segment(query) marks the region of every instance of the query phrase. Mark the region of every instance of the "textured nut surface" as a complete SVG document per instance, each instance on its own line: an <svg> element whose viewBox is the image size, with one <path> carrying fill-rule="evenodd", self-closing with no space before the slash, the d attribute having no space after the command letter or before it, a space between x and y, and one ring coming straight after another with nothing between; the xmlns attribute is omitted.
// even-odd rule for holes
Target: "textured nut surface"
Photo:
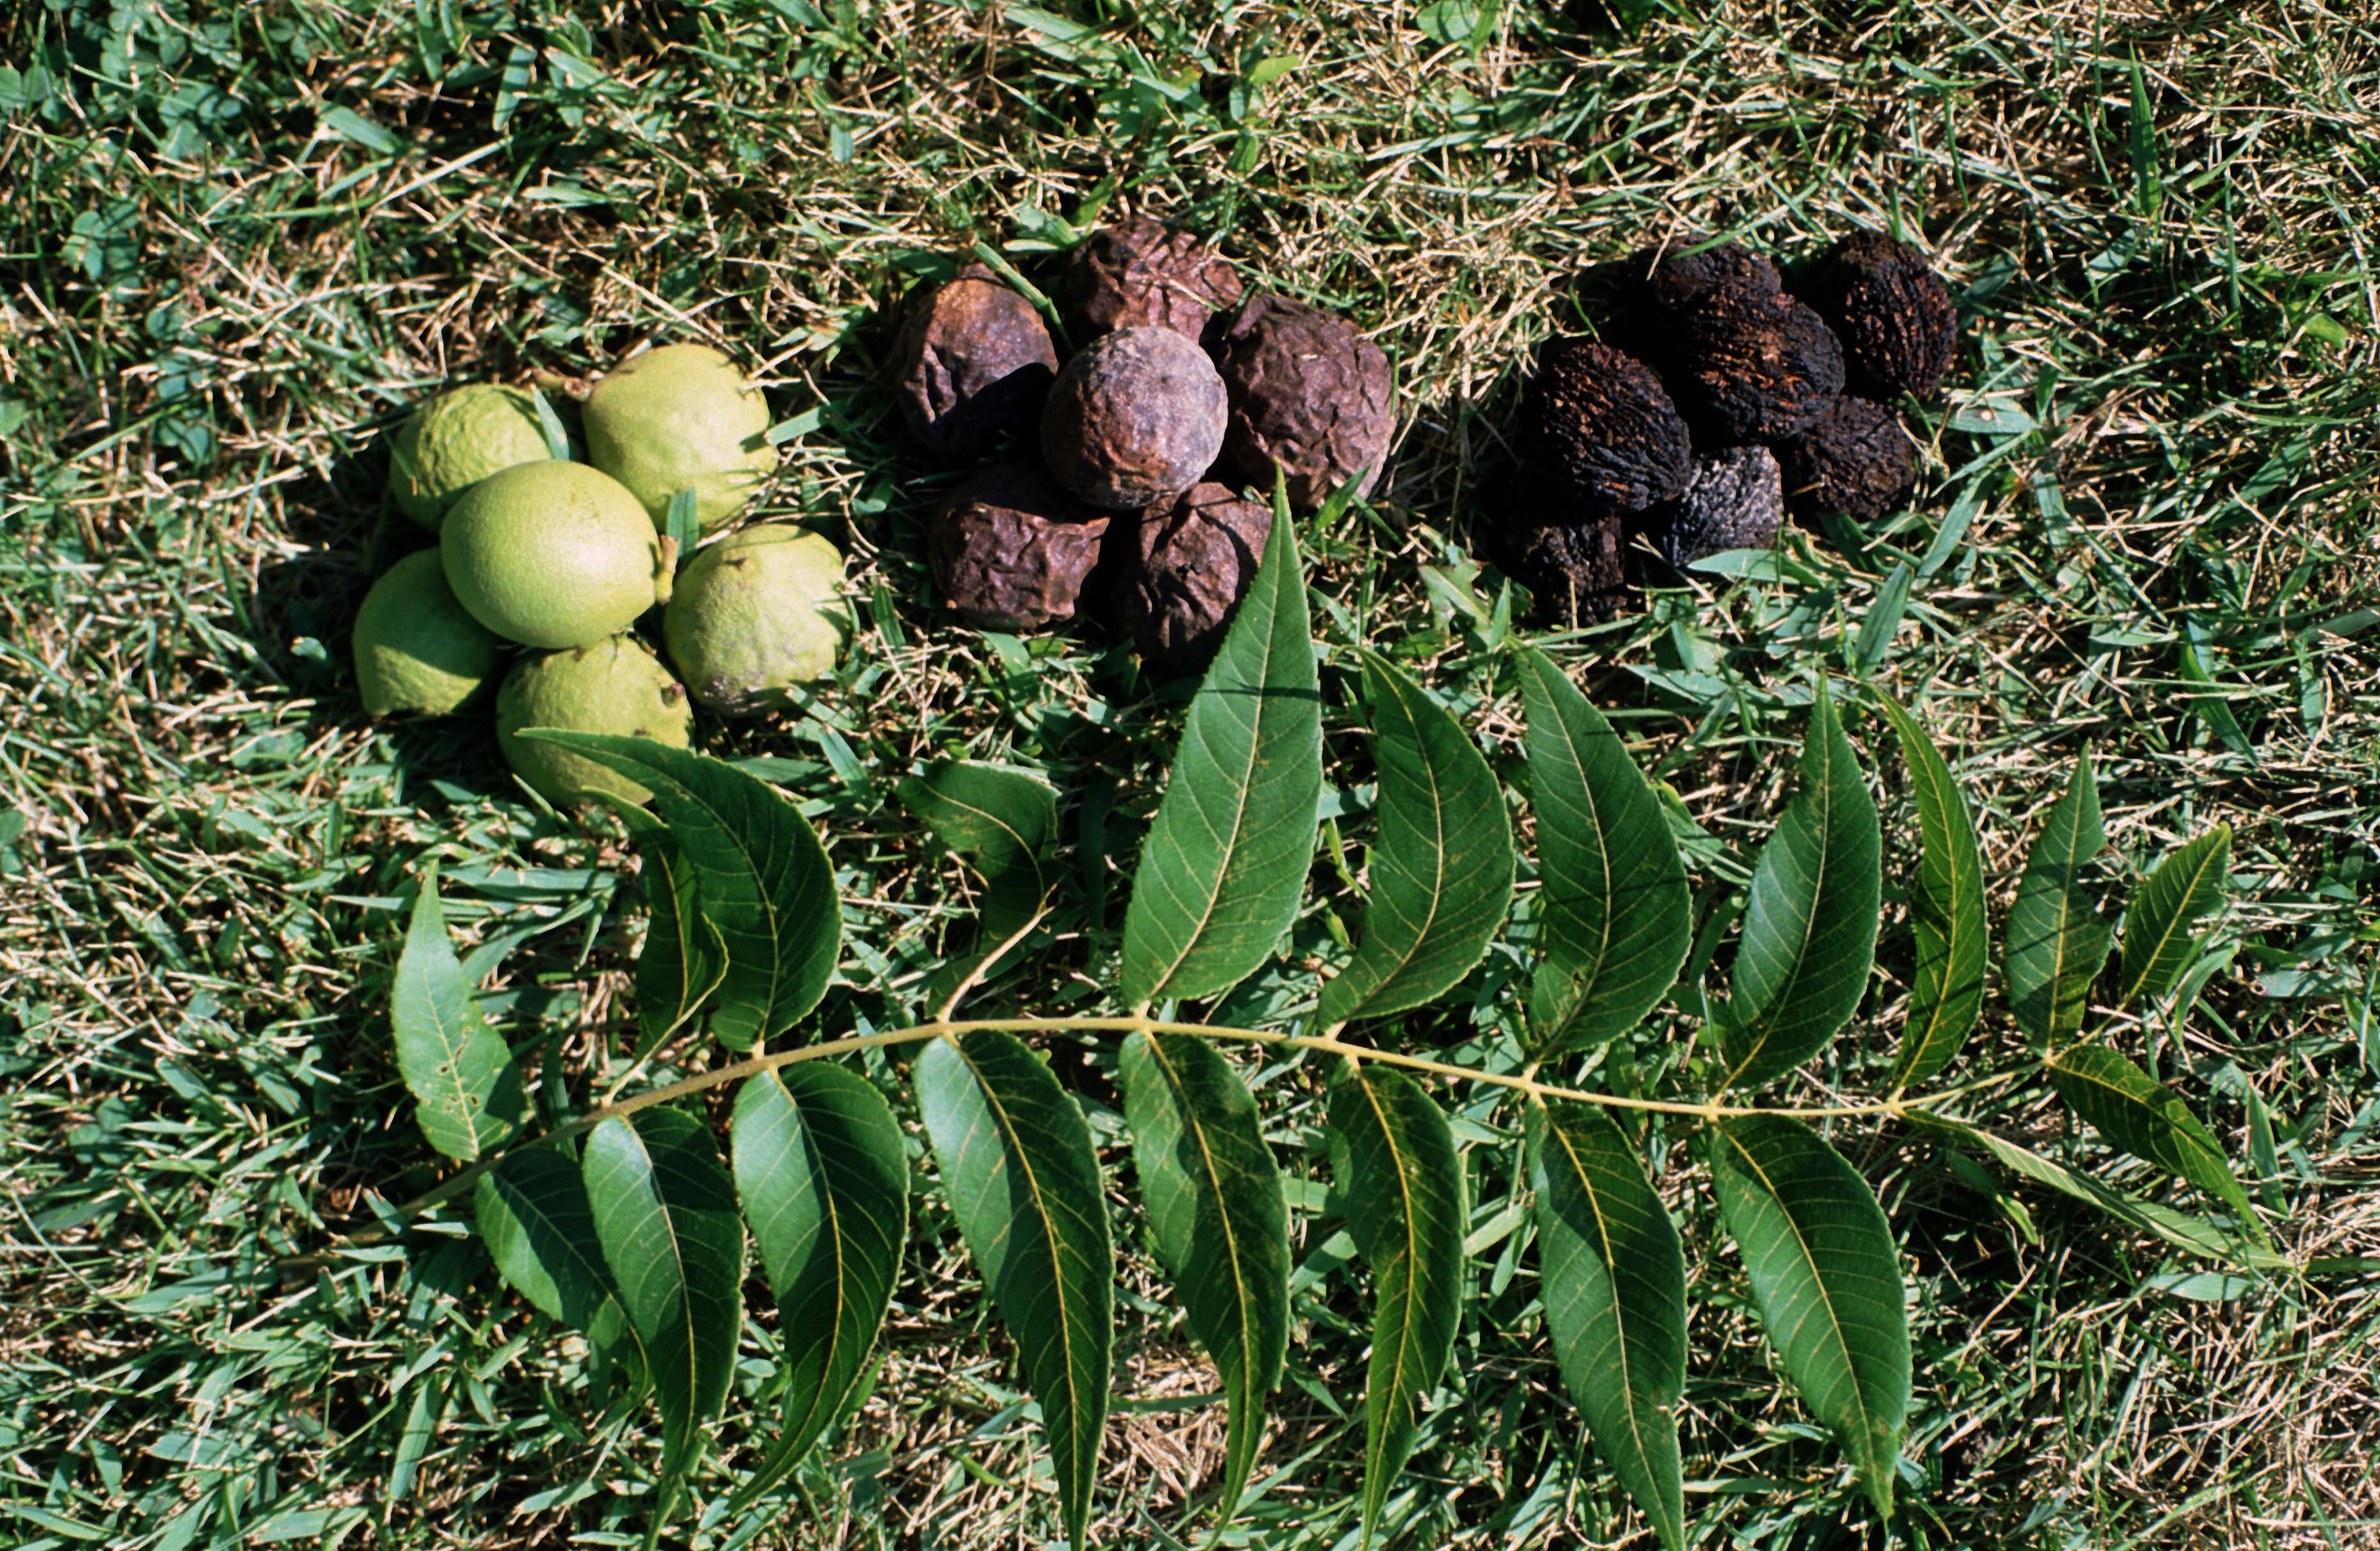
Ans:
<svg viewBox="0 0 2380 1551"><path fill-rule="evenodd" d="M1270 508L1215 483L1201 483L1169 503L1144 515L1134 534L1130 569L1122 586L1121 614L1146 661L1160 672L1177 672L1201 663L1220 641L1232 614L1255 576L1271 528Z"/></svg>
<svg viewBox="0 0 2380 1551"><path fill-rule="evenodd" d="M1679 571L1706 557L1730 550L1765 548L1773 543L1784 513L1779 463L1767 447L1743 444L1697 455L1690 486L1682 497L1645 513L1645 531L1669 565Z"/></svg>
<svg viewBox="0 0 2380 1551"><path fill-rule="evenodd" d="M1366 472L1361 494L1377 487L1395 428L1393 381L1387 355L1348 321L1325 310L1261 292L1244 304L1219 345L1220 370L1232 401L1223 465L1237 478L1262 490L1272 488L1277 468L1285 479L1290 501L1301 508L1315 508L1360 470Z"/></svg>
<svg viewBox="0 0 2380 1551"><path fill-rule="evenodd" d="M1712 441L1724 443L1783 441L1811 425L1843 389L1844 365L1840 345L1820 317L1810 308L1781 293L1765 297L1718 290L1706 296L1693 311L1680 315L1679 379L1687 413Z"/></svg>
<svg viewBox="0 0 2380 1551"><path fill-rule="evenodd" d="M1098 506L1134 510L1186 490L1212 466L1222 446L1227 406L1223 382L1196 342L1168 328L1121 328L1092 343L1066 363L1050 393L1041 421L1043 452L1053 476L1076 495Z"/></svg>
<svg viewBox="0 0 2380 1551"><path fill-rule="evenodd" d="M1525 516L1511 532L1500 560L1505 569L1529 589L1539 615L1571 626L1608 620L1618 614L1627 590L1621 559L1622 526L1617 515L1568 521L1558 503Z"/></svg>
<svg viewBox="0 0 2380 1551"><path fill-rule="evenodd" d="M937 456L962 461L982 456L1004 435L1027 436L1035 426L1058 364L1054 345L1038 311L984 265L971 263L915 303L896 346L897 394L911 430Z"/></svg>
<svg viewBox="0 0 2380 1551"><path fill-rule="evenodd" d="M1682 493L1692 471L1692 454L1687 427L1657 376L1642 363L1609 345L1574 336L1550 339L1542 351L1524 424L1525 454L1549 479L1551 493L1587 517L1601 518L1644 508Z"/></svg>
<svg viewBox="0 0 2380 1551"><path fill-rule="evenodd" d="M1245 287L1237 273L1196 234L1148 217L1133 216L1096 233L1075 250L1066 276L1067 323L1077 346L1123 328L1160 327L1204 341L1220 313L1239 304Z"/></svg>
<svg viewBox="0 0 2380 1551"><path fill-rule="evenodd" d="M1866 523L1878 520L1904 507L1913 491L1916 476L1915 450L1893 411L1872 401L1845 394L1805 432L1778 448L1787 502L1796 511L1841 513Z"/></svg>
<svg viewBox="0 0 2380 1551"><path fill-rule="evenodd" d="M840 597L844 576L843 556L826 538L790 524L751 525L700 551L678 577L662 623L671 660L698 704L722 715L752 715L795 703L791 686L831 675L850 621Z"/></svg>
<svg viewBox="0 0 2380 1551"><path fill-rule="evenodd" d="M1076 501L1037 466L1014 462L985 470L954 494L936 514L929 531L927 554L946 602L976 623L1003 629L1034 628L1074 617L1111 519Z"/></svg>
<svg viewBox="0 0 2380 1551"><path fill-rule="evenodd" d="M1861 231L1841 240L1820 266L1807 289L1809 302L1828 321L1840 342L1852 389L1865 396L1886 399L1904 392L1925 397L1937 391L1955 353L1955 312L1949 292L1919 249L1875 231Z"/></svg>
<svg viewBox="0 0 2380 1551"><path fill-rule="evenodd" d="M1670 242L1643 248L1629 256L1626 266L1642 299L1661 309L1675 312L1692 309L1714 295L1740 296L1748 298L1775 296L1781 288L1780 277L1770 261L1732 241L1705 248L1708 237L1688 233Z"/></svg>
<svg viewBox="0 0 2380 1551"><path fill-rule="evenodd" d="M646 647L625 634L581 648L528 655L516 663L498 690L496 725L499 749L517 775L560 807L591 802L606 792L637 805L650 801L650 790L594 761L545 742L520 737L522 729L535 727L649 738L680 750L691 745L692 709L684 690Z"/></svg>

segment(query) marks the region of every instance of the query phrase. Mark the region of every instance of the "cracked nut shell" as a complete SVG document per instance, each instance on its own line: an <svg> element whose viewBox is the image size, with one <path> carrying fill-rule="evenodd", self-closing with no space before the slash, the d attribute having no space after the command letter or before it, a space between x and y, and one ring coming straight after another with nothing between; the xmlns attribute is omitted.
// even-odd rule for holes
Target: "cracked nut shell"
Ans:
<svg viewBox="0 0 2380 1551"><path fill-rule="evenodd" d="M914 306L896 345L897 395L912 431L937 455L958 462L987 454L1002 436L1031 433L1058 367L1056 350L1046 327L1033 306L981 264L967 264L952 279L928 291Z"/></svg>
<svg viewBox="0 0 2380 1551"><path fill-rule="evenodd" d="M1136 327L1162 327L1201 342L1220 333L1219 317L1239 303L1245 287L1237 273L1208 245L1193 233L1149 217L1133 216L1096 233L1076 249L1066 275L1067 325L1078 345L1117 330Z"/></svg>
<svg viewBox="0 0 2380 1551"><path fill-rule="evenodd" d="M1644 530L1669 566L1680 573L1697 561L1729 550L1766 548L1773 543L1784 514L1780 467L1769 448L1743 444L1698 454L1690 484L1682 497L1645 513Z"/></svg>
<svg viewBox="0 0 2380 1551"><path fill-rule="evenodd" d="M1091 344L1067 362L1051 391L1041 420L1041 442L1051 474L1082 500L1105 508L1137 509L1190 488L1213 465L1223 443L1227 408L1225 388L1212 363L1194 341L1167 328L1143 327L1118 330Z"/></svg>
<svg viewBox="0 0 2380 1551"><path fill-rule="evenodd" d="M1327 311L1261 292L1245 302L1222 336L1218 357L1232 407L1222 462L1233 477L1269 491L1280 471L1293 506L1314 509L1359 471L1366 475L1359 494L1378 486L1395 427L1392 371L1385 353L1347 321Z"/></svg>
<svg viewBox="0 0 2380 1551"><path fill-rule="evenodd" d="M1145 514L1133 536L1130 567L1121 590L1120 613L1146 661L1160 672L1177 673L1202 663L1220 639L1234 609L1254 578L1270 532L1272 515L1268 505L1243 497L1224 485L1209 482L1197 485L1160 509Z"/></svg>
<svg viewBox="0 0 2380 1551"><path fill-rule="evenodd" d="M943 597L949 605L977 624L1002 629L1033 629L1075 616L1111 519L1076 501L1036 465L1013 462L987 469L965 485L936 513L928 531L928 557Z"/></svg>
<svg viewBox="0 0 2380 1551"><path fill-rule="evenodd" d="M1624 261L1640 298L1664 312L1680 313L1696 308L1714 295L1752 298L1777 296L1783 285L1772 261L1740 244L1730 242L1694 250L1710 238L1691 233L1668 243L1641 248Z"/></svg>
<svg viewBox="0 0 2380 1551"><path fill-rule="evenodd" d="M1646 366L1613 347L1580 337L1559 337L1544 345L1524 426L1525 455L1541 469L1553 497L1586 518L1613 517L1674 498L1684 491L1693 468L1688 429L1660 382Z"/></svg>
<svg viewBox="0 0 2380 1551"><path fill-rule="evenodd" d="M1679 382L1686 412L1713 442L1779 442L1799 433L1817 418L1843 389L1845 371L1841 346L1817 312L1784 293L1766 297L1721 290L1706 294L1694 311L1680 315Z"/></svg>
<svg viewBox="0 0 2380 1551"><path fill-rule="evenodd" d="M1828 256L1806 288L1808 302L1825 318L1840 342L1852 388L1864 396L1887 399L1903 393L1927 397L1938 389L1955 353L1955 311L1948 290L1920 250L1877 231L1861 231L1844 238Z"/></svg>
<svg viewBox="0 0 2380 1551"><path fill-rule="evenodd" d="M1778 448L1787 502L1795 511L1841 513L1865 523L1879 520L1900 509L1910 499L1916 481L1915 450L1893 411L1870 400L1845 394L1807 430Z"/></svg>

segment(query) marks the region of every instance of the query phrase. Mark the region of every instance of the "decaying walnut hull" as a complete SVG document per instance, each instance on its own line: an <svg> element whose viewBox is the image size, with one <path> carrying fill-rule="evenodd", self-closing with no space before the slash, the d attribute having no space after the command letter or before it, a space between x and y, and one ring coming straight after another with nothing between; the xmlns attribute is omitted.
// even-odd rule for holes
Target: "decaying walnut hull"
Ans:
<svg viewBox="0 0 2380 1551"><path fill-rule="evenodd" d="M1032 305L983 265L971 263L915 303L896 346L897 394L910 430L935 455L950 461L970 461L990 452L1002 438L1032 435L1059 363L1049 332Z"/></svg>
<svg viewBox="0 0 2380 1551"><path fill-rule="evenodd" d="M1212 467L1222 447L1228 409L1225 387L1212 362L1194 341L1170 329L1147 327L1120 330L1101 337L1068 361L1051 390L1041 423L1041 444L1051 473L1081 499L1103 507L1135 510L1186 490Z"/></svg>
<svg viewBox="0 0 2380 1551"><path fill-rule="evenodd" d="M1272 516L1269 506L1244 498L1221 484L1202 483L1165 506L1144 515L1133 538L1131 562L1123 578L1119 611L1123 627L1131 633L1145 660L1159 673L1179 673L1203 664L1219 642L1235 608L1254 578L1270 532Z"/></svg>
<svg viewBox="0 0 2380 1551"><path fill-rule="evenodd" d="M990 468L965 486L937 512L928 530L928 556L942 595L953 608L977 624L1002 629L1035 629L1075 617L1097 565L1111 518L1074 499L1036 465L1014 463Z"/></svg>
<svg viewBox="0 0 2380 1551"><path fill-rule="evenodd" d="M1224 333L1218 355L1232 407L1221 463L1234 477L1260 490L1271 490L1278 471L1285 479L1290 503L1302 509L1314 509L1359 471L1366 476L1358 492L1368 494L1378 482L1395 428L1392 372L1385 353L1344 318L1262 292L1247 300Z"/></svg>
<svg viewBox="0 0 2380 1551"><path fill-rule="evenodd" d="M1098 232L1075 249L1066 275L1067 326L1077 347L1116 330L1136 327L1163 327L1207 345L1220 340L1222 315L1240 302L1245 285L1232 267L1195 234L1148 217L1135 216Z"/></svg>

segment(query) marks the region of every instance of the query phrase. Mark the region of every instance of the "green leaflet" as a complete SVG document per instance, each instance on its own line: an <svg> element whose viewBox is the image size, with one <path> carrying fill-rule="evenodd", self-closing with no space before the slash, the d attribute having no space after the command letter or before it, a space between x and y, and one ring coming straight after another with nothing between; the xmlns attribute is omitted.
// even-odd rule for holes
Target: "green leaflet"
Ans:
<svg viewBox="0 0 2380 1551"><path fill-rule="evenodd" d="M1624 1133L1601 1108L1554 1099L1532 1104L1527 1113L1527 1156L1536 1199L1542 1301L1565 1384L1586 1418L1597 1448L1652 1523L1664 1547L1678 1551L1685 1545L1682 1480L1675 1410L1683 1387L1686 1354L1684 1265L1679 1237Z"/></svg>
<svg viewBox="0 0 2380 1551"><path fill-rule="evenodd" d="M2141 885L2125 914L2117 1006L2163 999L2192 962L2196 945L2192 931L2198 920L2216 903L2227 879L2231 831L2223 824L2170 853Z"/></svg>
<svg viewBox="0 0 2380 1551"><path fill-rule="evenodd" d="M1158 1254L1172 1275L1194 1334L1215 1364L1228 1407L1225 1467L1218 1519L1227 1522L1237 1509L1261 1441L1265 1399L1281 1378L1288 1334L1289 1227L1281 1181L1253 1097L1234 1069L1205 1041L1189 1036L1135 1033L1122 1048L1121 1072L1137 1171Z"/></svg>
<svg viewBox="0 0 2380 1551"><path fill-rule="evenodd" d="M2104 1046L2085 1045L2068 1048L2050 1059L2047 1068L2052 1084L2076 1113L2122 1150L2193 1184L2229 1206L2244 1228L2261 1238L2261 1230L2245 1192L2233 1174L2222 1148L2177 1096L2119 1053Z"/></svg>
<svg viewBox="0 0 2380 1551"><path fill-rule="evenodd" d="M734 1177L759 1259L776 1298L786 1397L783 1433L768 1457L737 1493L730 1511L748 1504L794 1466L831 1423L861 1380L891 1299L906 1230L908 1170L902 1132L888 1104L866 1080L842 1068L811 1061L761 1073L747 1081L738 1093L730 1133Z"/></svg>
<svg viewBox="0 0 2380 1551"><path fill-rule="evenodd" d="M658 1539L679 1493L702 1455L709 1425L722 1412L731 1380L742 1322L741 1283L745 1242L733 1186L703 1122L684 1110L657 1107L600 1122L589 1134L581 1165L597 1236L642 1351L664 1429L661 1483L648 1527L648 1545Z"/></svg>
<svg viewBox="0 0 2380 1551"><path fill-rule="evenodd" d="M603 1260L584 1179L577 1162L559 1151L540 1146L516 1152L498 1160L475 1186L475 1219L503 1278L541 1311L586 1334L598 1360L607 1360L632 1333L611 1271Z"/></svg>
<svg viewBox="0 0 2380 1551"><path fill-rule="evenodd" d="M1370 853L1370 882L1362 943L1347 968L1321 989L1317 1017L1326 1025L1408 1010L1431 1001L1462 979L1483 957L1512 898L1515 863L1511 827L1499 782L1462 725L1412 679L1374 652L1363 653L1366 700L1373 721L1372 745L1378 770L1378 838Z"/></svg>
<svg viewBox="0 0 2380 1551"><path fill-rule="evenodd" d="M704 915L718 928L726 962L709 1022L722 1042L740 1050L783 1031L819 1005L831 977L841 943L840 908L830 862L814 829L774 787L724 761L638 738L531 728L521 734L565 747L644 784L695 876Z"/></svg>
<svg viewBox="0 0 2380 1551"><path fill-rule="evenodd" d="M725 949L720 929L702 910L696 878L678 845L658 828L644 839L644 878L650 920L646 940L636 963L636 982L639 1031L638 1056L648 1055L695 1015L721 984L726 971Z"/></svg>
<svg viewBox="0 0 2380 1551"><path fill-rule="evenodd" d="M2107 845L2091 760L2086 749L2064 794L2051 810L2029 854L2006 925L2005 970L2011 1012L2020 1027L2041 1042L2053 1042L2081 1029L2091 988L2104 964L2110 937L2081 885L2084 866Z"/></svg>
<svg viewBox="0 0 2380 1551"><path fill-rule="evenodd" d="M1911 902L1916 949L1908 1020L1890 1082L1896 1090L1931 1076L1949 1064L1971 1033L1980 1013L1987 961L1983 870L1974 822L1946 763L1912 715L1880 689L1874 697L1896 733L1908 772L1922 837L1921 865Z"/></svg>
<svg viewBox="0 0 2380 1551"><path fill-rule="evenodd" d="M1083 1549L1111 1385L1114 1266L1102 1184L1090 1133L1071 1097L1030 1048L1002 1031L980 1030L931 1041L916 1065L914 1087L958 1226L1017 1348L1026 1381L1039 1401L1069 1545Z"/></svg>
<svg viewBox="0 0 2380 1551"><path fill-rule="evenodd" d="M1877 1201L1857 1171L1806 1125L1781 1115L1730 1117L1714 1124L1707 1149L1715 1197L1743 1259L1755 1305L1780 1363L1814 1414L1840 1439L1881 1518L1890 1518L1896 1460L1911 1387L1912 1355L1895 1243Z"/></svg>
<svg viewBox="0 0 2380 1551"><path fill-rule="evenodd" d="M1054 879L1045 864L1053 851L1057 826L1055 792L1045 780L1026 771L986 763L947 760L936 762L923 776L905 779L896 789L900 798L946 847L971 866L986 882L978 951L988 955L1029 921L1042 906ZM938 1007L965 976L989 971L991 965L963 957L950 960L928 994L929 1003Z"/></svg>
<svg viewBox="0 0 2380 1551"><path fill-rule="evenodd" d="M1385 1065L1349 1062L1330 1084L1330 1124L1344 1147L1345 1168L1340 1185L1351 1234L1373 1278L1375 1306L1366 1393L1363 1536L1367 1545L1378 1529L1378 1515L1415 1443L1422 1403L1443 1374L1457 1333L1463 1291L1466 1224L1462 1166L1444 1114L1414 1080Z"/></svg>
<svg viewBox="0 0 2380 1551"><path fill-rule="evenodd" d="M434 862L424 868L392 988L391 1018L397 1065L417 1103L417 1119L431 1145L449 1157L469 1162L502 1145L527 1122L528 1103L511 1051L483 1017L446 933Z"/></svg>
<svg viewBox="0 0 2380 1551"><path fill-rule="evenodd" d="M1139 858L1124 928L1120 988L1125 1004L1142 1008L1161 998L1203 997L1227 990L1266 962L1294 918L1311 860L1322 790L1320 697L1301 566L1284 499L1276 492L1274 521L1261 564L1192 704L1169 782Z"/></svg>
<svg viewBox="0 0 2380 1551"><path fill-rule="evenodd" d="M1820 1049L1856 1011L1872 968L1881 895L1881 840L1876 811L1821 678L1800 764L1800 787L1756 861L1732 974L1732 1001L1721 1029L1728 1087L1753 1088L1784 1073Z"/></svg>
<svg viewBox="0 0 2380 1551"><path fill-rule="evenodd" d="M1542 1057L1570 1048L1597 1046L1633 1027L1669 993L1692 941L1692 900L1682 866L1658 799L1610 725L1545 653L1525 646L1519 650L1526 719L1526 753L1536 815L1541 883L1537 903L1546 955L1532 983L1529 1011L1532 1052Z"/></svg>

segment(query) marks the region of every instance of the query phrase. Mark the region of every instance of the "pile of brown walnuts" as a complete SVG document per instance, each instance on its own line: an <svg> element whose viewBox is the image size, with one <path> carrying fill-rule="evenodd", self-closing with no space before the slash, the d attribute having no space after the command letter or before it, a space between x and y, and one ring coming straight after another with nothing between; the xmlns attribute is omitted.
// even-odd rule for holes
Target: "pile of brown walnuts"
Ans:
<svg viewBox="0 0 2380 1551"><path fill-rule="evenodd" d="M1391 371L1385 354L1344 318L1273 294L1246 295L1239 273L1197 235L1148 217L1133 217L1098 232L1075 250L1059 291L1068 358L1034 305L985 265L970 263L915 300L896 348L897 391L909 426L928 451L944 464L982 465L933 515L928 554L942 600L971 621L1002 629L1032 629L1090 614L1130 635L1151 667L1168 673L1196 666L1211 650L1253 576L1271 528L1270 493L1280 478L1293 507L1312 508L1357 474L1376 484L1395 428Z"/></svg>
<svg viewBox="0 0 2380 1551"><path fill-rule="evenodd" d="M1919 250L1878 232L1862 231L1840 241L1791 286L1770 261L1739 245L1695 238L1641 249L1625 261L1606 342L1559 336L1545 345L1522 422L1524 496L1495 533L1505 566L1530 588L1544 612L1571 624L1616 612L1625 587L1622 550L1629 534L1644 536L1673 569L1725 550L1770 544L1787 510L1879 521L1905 505L1916 483L1916 450L1891 406L1902 394L1926 397L1937 391L1955 354L1954 312L1949 293Z"/></svg>

